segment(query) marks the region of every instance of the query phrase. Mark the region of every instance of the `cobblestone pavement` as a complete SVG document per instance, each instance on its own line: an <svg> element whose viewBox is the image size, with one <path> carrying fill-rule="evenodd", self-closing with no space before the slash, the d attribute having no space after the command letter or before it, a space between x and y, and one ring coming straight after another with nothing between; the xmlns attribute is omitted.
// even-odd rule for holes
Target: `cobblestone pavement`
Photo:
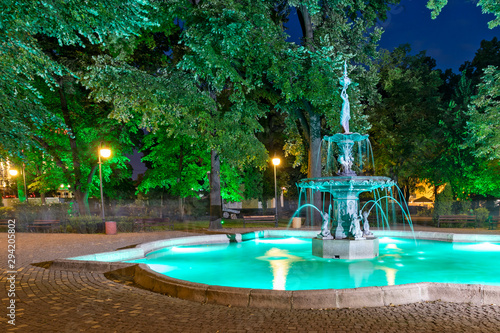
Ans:
<svg viewBox="0 0 500 333"><path fill-rule="evenodd" d="M203 304L173 298L109 280L102 273L58 271L30 265L36 263L74 256L113 250L143 242L185 235L187 233L177 231L121 234L115 236L97 235L16 233L16 326L7 324L6 308L9 301L7 293L7 233L0 233L0 256L2 272L0 295L2 306L0 321L0 331L39 332L236 332L494 332L500 331L500 307L496 305L478 306L440 302L419 303L401 306L373 308L312 310L285 310L242 308Z"/></svg>

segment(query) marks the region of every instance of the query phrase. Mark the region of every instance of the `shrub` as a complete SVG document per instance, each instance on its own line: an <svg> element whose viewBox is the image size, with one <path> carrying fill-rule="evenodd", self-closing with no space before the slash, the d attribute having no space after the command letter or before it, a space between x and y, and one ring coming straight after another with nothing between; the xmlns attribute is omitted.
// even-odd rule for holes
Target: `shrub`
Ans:
<svg viewBox="0 0 500 333"><path fill-rule="evenodd" d="M71 217L68 219L68 223L66 229L68 232L85 233L98 233L103 232L104 228L101 217L97 216L90 216L85 216Z"/></svg>
<svg viewBox="0 0 500 333"><path fill-rule="evenodd" d="M14 213L14 208L10 207L0 207L0 218L3 219L13 218L15 216Z"/></svg>
<svg viewBox="0 0 500 333"><path fill-rule="evenodd" d="M490 213L487 208L481 207L474 210L474 215L475 213L477 221L480 225L481 224L486 227L485 225L484 225L489 216Z"/></svg>
<svg viewBox="0 0 500 333"><path fill-rule="evenodd" d="M436 222L438 220L439 216L444 215L450 215L452 212L453 199L453 195L450 184L446 184L442 192L437 194L434 207L433 217Z"/></svg>

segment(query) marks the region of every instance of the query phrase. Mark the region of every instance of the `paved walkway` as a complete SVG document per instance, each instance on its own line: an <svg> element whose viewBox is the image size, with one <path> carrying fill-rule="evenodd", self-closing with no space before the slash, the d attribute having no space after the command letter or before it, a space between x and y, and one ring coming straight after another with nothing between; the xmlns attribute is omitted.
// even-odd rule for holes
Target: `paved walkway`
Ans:
<svg viewBox="0 0 500 333"><path fill-rule="evenodd" d="M186 235L186 233L177 231L121 234L115 236L97 235L16 233L16 240L16 326L7 324L6 308L9 303L7 277L7 233L0 233L0 265L2 272L0 295L2 301L0 323L0 331L39 332L225 332L451 332L500 332L500 305L478 306L440 302L421 303L391 307L352 309L305 310L282 310L241 308L195 303L170 297L109 280L102 273L56 271L30 265L55 259L113 250L143 242Z"/></svg>

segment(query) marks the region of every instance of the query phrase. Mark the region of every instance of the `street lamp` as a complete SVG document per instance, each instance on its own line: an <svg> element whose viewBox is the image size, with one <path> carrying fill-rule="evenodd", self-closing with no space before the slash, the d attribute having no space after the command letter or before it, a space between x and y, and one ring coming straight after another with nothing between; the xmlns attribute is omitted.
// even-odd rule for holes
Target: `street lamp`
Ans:
<svg viewBox="0 0 500 333"><path fill-rule="evenodd" d="M24 162L23 164L22 171L23 179L24 191L23 195L24 197L22 201L26 201L27 199L27 193L26 182L25 171ZM18 170L14 169L9 169L9 173L12 177L16 177L18 174L19 173ZM19 195L19 187L17 187L18 189L18 195L21 202L21 198ZM16 183L17 185L17 182Z"/></svg>
<svg viewBox="0 0 500 333"><path fill-rule="evenodd" d="M278 227L278 206L277 187L276 168L276 166L280 164L280 159L276 157L275 156L272 160L272 162L274 166L274 174L275 192L275 227Z"/></svg>
<svg viewBox="0 0 500 333"><path fill-rule="evenodd" d="M101 157L106 158L110 157L111 153L111 150L106 148L102 148L100 143L99 148L98 160L99 168L100 189L101 198L102 218L103 223L105 222L104 203L103 195L102 174L102 164Z"/></svg>

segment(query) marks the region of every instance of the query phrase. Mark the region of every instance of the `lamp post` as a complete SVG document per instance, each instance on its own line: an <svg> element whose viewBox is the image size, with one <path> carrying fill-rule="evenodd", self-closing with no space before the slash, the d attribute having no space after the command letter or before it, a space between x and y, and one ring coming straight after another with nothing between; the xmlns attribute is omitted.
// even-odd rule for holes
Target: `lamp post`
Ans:
<svg viewBox="0 0 500 333"><path fill-rule="evenodd" d="M275 192L275 227L278 227L278 206L277 187L276 168L276 166L280 164L280 159L276 157L275 156L272 160L272 162L274 166L274 174Z"/></svg>
<svg viewBox="0 0 500 333"><path fill-rule="evenodd" d="M111 150L106 148L102 148L101 143L99 146L98 162L99 166L100 192L101 196L102 220L104 224L105 221L104 204L103 196L102 175L102 165L101 156L105 158L108 158L111 154Z"/></svg>
<svg viewBox="0 0 500 333"><path fill-rule="evenodd" d="M24 191L24 195L25 201L28 201L28 195L26 182L25 171L25 164L23 161L22 170L23 177Z"/></svg>
<svg viewBox="0 0 500 333"><path fill-rule="evenodd" d="M11 177L16 177L18 174L18 170L14 169L9 169L9 173ZM16 188L18 192L17 194L19 197L19 192L18 183L16 179Z"/></svg>

